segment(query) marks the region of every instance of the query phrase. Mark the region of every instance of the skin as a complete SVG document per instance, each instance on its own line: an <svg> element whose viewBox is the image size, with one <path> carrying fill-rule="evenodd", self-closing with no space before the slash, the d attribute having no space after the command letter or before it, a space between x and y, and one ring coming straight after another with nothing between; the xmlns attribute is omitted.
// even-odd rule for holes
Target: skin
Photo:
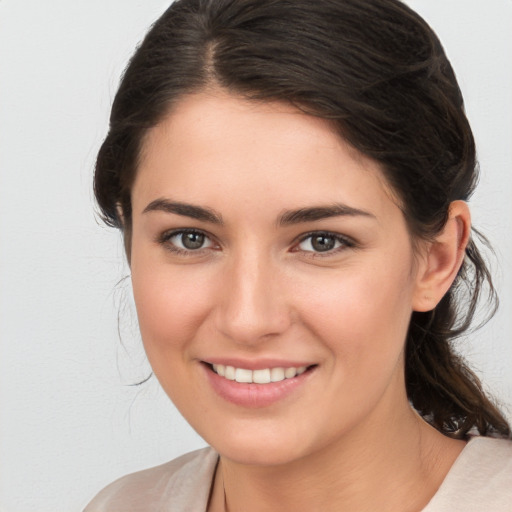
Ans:
<svg viewBox="0 0 512 512"><path fill-rule="evenodd" d="M148 133L132 192L133 230L131 245L131 272L139 322L147 355L161 385L190 424L221 456L208 510L224 510L224 489L230 510L414 511L422 509L433 495L465 443L444 437L425 423L410 407L405 392L403 355L406 332L412 311L432 310L450 286L461 263L469 232L469 214L465 203L453 202L447 226L434 242L412 242L404 216L377 163L356 152L338 136L327 122L304 114L285 104L249 102L217 89L184 97L169 115ZM226 401L211 389L204 361L228 357L247 362L271 357L316 365L296 391L267 407L247 408ZM281 224L284 212L342 204L363 213ZM156 201L179 202L209 210L220 220L192 218L189 210L171 211L154 206ZM311 244L310 232L332 233L339 238L334 249L319 253ZM206 235L203 247L183 252L180 230L193 229Z"/></svg>

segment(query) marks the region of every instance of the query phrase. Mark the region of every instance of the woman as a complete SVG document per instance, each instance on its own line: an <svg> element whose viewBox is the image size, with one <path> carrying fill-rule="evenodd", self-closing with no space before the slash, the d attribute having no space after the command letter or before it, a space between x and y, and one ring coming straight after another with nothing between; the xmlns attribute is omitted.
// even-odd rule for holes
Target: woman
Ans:
<svg viewBox="0 0 512 512"><path fill-rule="evenodd" d="M436 36L421 18L397 0L183 0L175 2L152 28L128 66L113 105L110 131L97 157L95 193L107 223L123 231L144 347L157 379L190 424L212 446L159 467L125 477L103 490L85 511L207 510L211 512L293 510L380 511L509 510L512 497L512 447L508 440L510 429L502 414L485 395L476 378L453 351L449 341L468 329L481 290L491 280L471 233L470 213L466 204L476 182L475 146L453 71Z"/></svg>

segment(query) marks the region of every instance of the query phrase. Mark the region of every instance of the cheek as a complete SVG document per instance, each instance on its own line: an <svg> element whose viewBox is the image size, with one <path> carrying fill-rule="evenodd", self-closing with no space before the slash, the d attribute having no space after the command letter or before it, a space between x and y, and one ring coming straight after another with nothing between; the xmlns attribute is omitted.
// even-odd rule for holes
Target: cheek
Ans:
<svg viewBox="0 0 512 512"><path fill-rule="evenodd" d="M189 364L194 360L193 346L211 306L211 300L204 281L199 275L194 278L187 273L188 278L184 278L185 273L177 271L171 272L168 266L159 267L155 266L152 270L141 272L132 269L132 276L134 295L142 340L147 357L155 376L173 403L188 417L186 413L196 403L197 397L202 395L193 371L194 365Z"/></svg>
<svg viewBox="0 0 512 512"><path fill-rule="evenodd" d="M410 268L404 261L404 266L398 265L394 268L383 265L375 268L369 273L367 266L345 269L341 275L333 277L313 286L305 286L302 296L307 297L307 306L303 308L303 319L310 329L329 346L330 350L339 358L354 366L381 364L383 359L388 356L392 359L400 354L403 348L412 310L412 280L402 269Z"/></svg>
<svg viewBox="0 0 512 512"><path fill-rule="evenodd" d="M135 261L132 267L132 279L134 295L142 338L149 359L153 366L160 366L163 362L176 361L175 351L182 352L180 359L187 356L187 344L191 341L206 318L211 304L211 295L212 279L208 279L199 272L184 272L165 265L139 265Z"/></svg>

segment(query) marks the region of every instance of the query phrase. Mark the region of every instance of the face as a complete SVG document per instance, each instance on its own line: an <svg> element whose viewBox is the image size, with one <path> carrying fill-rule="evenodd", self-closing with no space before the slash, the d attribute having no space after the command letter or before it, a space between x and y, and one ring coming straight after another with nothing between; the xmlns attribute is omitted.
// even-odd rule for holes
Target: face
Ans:
<svg viewBox="0 0 512 512"><path fill-rule="evenodd" d="M132 194L133 220L131 263L133 287L143 341L153 370L167 394L198 433L224 456L239 462L262 464L287 463L342 443L352 432L383 425L407 405L403 373L403 347L416 290L417 272L411 240L403 217L377 165L345 144L325 121L304 114L284 104L249 102L222 92L187 96L147 137Z"/></svg>

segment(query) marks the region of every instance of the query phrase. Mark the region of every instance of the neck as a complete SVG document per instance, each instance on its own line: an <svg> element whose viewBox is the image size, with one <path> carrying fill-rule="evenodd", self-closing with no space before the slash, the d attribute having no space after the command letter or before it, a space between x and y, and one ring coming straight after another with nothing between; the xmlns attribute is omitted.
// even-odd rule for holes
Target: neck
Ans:
<svg viewBox="0 0 512 512"><path fill-rule="evenodd" d="M327 512L361 511L402 512L422 510L436 491L465 444L447 438L425 423L407 404L400 414L394 414L393 424L373 422L345 435L335 443L302 459L278 466L257 466L245 465L221 458L215 482L211 511L280 512L295 512L305 510L321 510ZM223 504L225 495L227 507Z"/></svg>

